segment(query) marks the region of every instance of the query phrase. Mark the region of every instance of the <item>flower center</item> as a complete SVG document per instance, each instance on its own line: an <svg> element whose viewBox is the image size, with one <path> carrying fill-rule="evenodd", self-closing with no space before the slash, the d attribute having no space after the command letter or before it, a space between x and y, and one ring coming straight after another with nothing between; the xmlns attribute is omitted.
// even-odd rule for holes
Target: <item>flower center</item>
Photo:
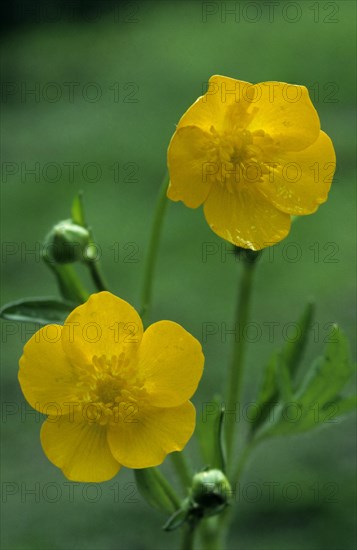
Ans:
<svg viewBox="0 0 357 550"><path fill-rule="evenodd" d="M108 403L116 402L114 401L121 393L122 385L120 380L109 375L107 375L101 379L97 380L96 388L96 392L99 402Z"/></svg>
<svg viewBox="0 0 357 550"><path fill-rule="evenodd" d="M204 167L206 174L202 174L207 177L207 175L220 184L226 187L229 192L233 192L241 185L253 183L258 183L262 180L263 176L267 175L272 168L272 164L267 161L266 156L270 157L269 151L273 147L273 142L269 136L262 130L251 131L237 127L219 134L213 126L210 129L212 136L212 147L210 153L211 162Z"/></svg>
<svg viewBox="0 0 357 550"><path fill-rule="evenodd" d="M144 387L144 381L137 374L136 370L122 352L119 356L93 356L92 363L82 370L78 387L79 403L81 407L83 418L90 422L96 422L102 425L110 423L125 422L137 422L139 413L145 403L147 393Z"/></svg>

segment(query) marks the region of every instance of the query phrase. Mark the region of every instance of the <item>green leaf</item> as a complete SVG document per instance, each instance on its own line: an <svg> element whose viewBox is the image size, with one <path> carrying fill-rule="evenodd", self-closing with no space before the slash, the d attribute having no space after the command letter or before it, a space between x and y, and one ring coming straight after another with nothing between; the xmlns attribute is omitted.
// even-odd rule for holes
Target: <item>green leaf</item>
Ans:
<svg viewBox="0 0 357 550"><path fill-rule="evenodd" d="M335 325L336 340L330 343L326 346L324 356L317 359L315 363L306 376L299 390L295 396L303 402L310 402L317 398L325 403L337 396L339 391L343 388L353 372L353 367L349 358L349 349L348 340L341 330Z"/></svg>
<svg viewBox="0 0 357 550"><path fill-rule="evenodd" d="M281 396L283 402L289 402L292 397L292 382L291 377L287 363L283 354L278 354L277 359L277 380L279 392L279 396Z"/></svg>
<svg viewBox="0 0 357 550"><path fill-rule="evenodd" d="M338 407L337 408L336 412L339 417L347 414L357 409L357 397L355 394L354 396L350 396L339 400L334 403L329 404L326 408L326 410L333 412L335 412L335 407Z"/></svg>
<svg viewBox="0 0 357 550"><path fill-rule="evenodd" d="M291 341L287 343L283 350L283 355L287 366L293 378L300 363L307 345L310 328L315 312L315 303L309 302L306 306L304 311L297 324L300 330L299 334L295 341Z"/></svg>
<svg viewBox="0 0 357 550"><path fill-rule="evenodd" d="M71 215L73 222L84 227L86 227L85 216L84 212L83 199L83 192L79 191L73 201L71 211Z"/></svg>
<svg viewBox="0 0 357 550"><path fill-rule="evenodd" d="M43 325L54 323L62 324L71 311L76 307L76 304L66 302L50 297L40 297L36 298L31 298L23 299L9 303L3 306L0 311L0 317L7 320L23 322L34 322Z"/></svg>
<svg viewBox="0 0 357 550"><path fill-rule="evenodd" d="M348 412L354 408L356 401L352 398L340 398L339 394L350 378L354 370L349 358L349 348L347 339L340 329L336 327L337 341L329 343L326 347L324 355L315 360L301 385L292 397L291 401L281 404L276 415L277 421L274 425L261 433L262 437L269 435L297 434L310 430L318 426L333 422L332 417L339 416Z"/></svg>
<svg viewBox="0 0 357 550"><path fill-rule="evenodd" d="M310 301L306 306L299 320L296 324L299 328L299 334L295 341L289 341L280 352L274 352L266 368L261 388L256 401L257 414L255 419L251 425L251 436L264 424L274 408L282 400L290 399L288 394L291 394L293 380L306 348L308 341L309 332L315 309L315 305Z"/></svg>
<svg viewBox="0 0 357 550"><path fill-rule="evenodd" d="M197 434L203 458L206 464L212 468L216 468L225 471L225 458L223 438L223 430L225 410L220 397L218 396L214 396L213 400L203 404L202 415L201 422L197 422Z"/></svg>
<svg viewBox="0 0 357 550"><path fill-rule="evenodd" d="M266 368L265 373L259 394L258 393L257 404L262 405L270 401L272 396L277 392L277 368L279 356L279 352L275 352L272 356Z"/></svg>
<svg viewBox="0 0 357 550"><path fill-rule="evenodd" d="M266 420L269 417L270 413L278 403L279 398L278 375L278 369L279 353L275 352L270 359L266 368L262 384L256 402L257 415L250 425L251 431L252 436Z"/></svg>

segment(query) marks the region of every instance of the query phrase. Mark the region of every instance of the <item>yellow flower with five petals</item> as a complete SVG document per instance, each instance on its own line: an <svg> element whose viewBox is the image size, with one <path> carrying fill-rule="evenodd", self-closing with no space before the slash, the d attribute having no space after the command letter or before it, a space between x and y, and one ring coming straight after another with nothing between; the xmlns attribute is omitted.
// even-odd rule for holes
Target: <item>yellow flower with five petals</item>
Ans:
<svg viewBox="0 0 357 550"><path fill-rule="evenodd" d="M49 416L41 428L41 440L44 451L51 462L60 468L68 479L86 482L100 482L112 478L122 466L133 468L146 468L161 464L168 453L182 450L192 435L195 425L195 409L189 399L195 391L202 374L204 359L200 343L178 324L170 321L161 321L153 324L144 331L140 317L131 305L108 292L101 292L91 296L86 303L76 308L65 321L64 325L47 325L37 332L25 346L20 362L19 379L23 393L33 408Z"/></svg>
<svg viewBox="0 0 357 550"><path fill-rule="evenodd" d="M174 201L183 201L186 206L194 208L204 204L204 214L209 225L216 234L237 246L257 250L276 243L286 237L290 230L291 215L304 215L314 213L320 204L326 201L335 168L335 154L331 140L320 128L319 118L305 87L278 82L264 82L256 85L222 76L214 76L210 78L207 92L192 105L181 118L168 148L168 163L170 178L168 197Z"/></svg>

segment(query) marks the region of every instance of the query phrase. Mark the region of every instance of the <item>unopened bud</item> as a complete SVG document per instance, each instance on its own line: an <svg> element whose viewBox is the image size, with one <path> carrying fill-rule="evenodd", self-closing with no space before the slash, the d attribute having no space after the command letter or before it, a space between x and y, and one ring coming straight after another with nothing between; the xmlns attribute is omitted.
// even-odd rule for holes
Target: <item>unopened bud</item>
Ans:
<svg viewBox="0 0 357 550"><path fill-rule="evenodd" d="M43 256L49 262L62 264L71 263L84 260L86 250L90 242L90 236L87 229L79 225L72 222L72 220L63 220L54 226L46 237L44 243Z"/></svg>
<svg viewBox="0 0 357 550"><path fill-rule="evenodd" d="M194 503L198 505L204 512L204 515L214 515L219 513L228 505L232 495L231 487L228 480L221 470L215 469L210 469L196 474L193 478L191 497Z"/></svg>

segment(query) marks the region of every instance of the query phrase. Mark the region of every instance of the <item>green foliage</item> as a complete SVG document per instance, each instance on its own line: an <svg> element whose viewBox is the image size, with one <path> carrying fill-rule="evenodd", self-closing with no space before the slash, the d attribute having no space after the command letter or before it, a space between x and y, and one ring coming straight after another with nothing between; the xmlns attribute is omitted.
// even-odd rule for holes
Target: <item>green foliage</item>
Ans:
<svg viewBox="0 0 357 550"><path fill-rule="evenodd" d="M315 313L315 304L312 302L308 302L297 324L300 328L300 332L298 338L294 341L289 341L286 345L283 352L284 361L292 376L294 376L301 361L308 343L308 338L310 329Z"/></svg>
<svg viewBox="0 0 357 550"><path fill-rule="evenodd" d="M7 320L23 322L34 322L41 325L45 325L51 323L62 324L71 311L77 306L75 304L50 297L40 297L38 298L27 298L8 303L1 308L0 313L0 317Z"/></svg>
<svg viewBox="0 0 357 550"><path fill-rule="evenodd" d="M251 434L254 434L266 420L272 410L281 398L290 399L292 390L293 379L296 373L302 358L308 342L308 335L313 318L315 309L314 303L308 303L305 308L297 324L301 328L298 337L293 341L289 341L280 352L275 352L271 358L266 368L261 388L256 401L258 413L254 421L251 425Z"/></svg>
<svg viewBox="0 0 357 550"><path fill-rule="evenodd" d="M356 367L350 362L348 341L342 331L336 327L336 339L328 343L323 356L316 359L312 364L301 384L294 393L287 392L286 388L288 384L286 362L283 368L284 376L279 378L283 380L279 393L279 404L274 412L275 420L272 426L267 424L258 435L258 439L276 435L293 435L304 432L326 424L335 422L336 418L349 412L355 408L356 404L355 397L340 398L340 393L353 374Z"/></svg>

